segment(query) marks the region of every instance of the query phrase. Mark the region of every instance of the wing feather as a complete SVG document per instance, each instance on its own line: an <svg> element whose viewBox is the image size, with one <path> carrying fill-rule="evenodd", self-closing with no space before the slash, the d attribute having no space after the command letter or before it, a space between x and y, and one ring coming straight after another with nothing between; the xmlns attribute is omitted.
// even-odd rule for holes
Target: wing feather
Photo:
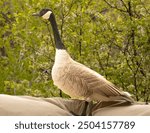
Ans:
<svg viewBox="0 0 150 133"><path fill-rule="evenodd" d="M119 90L119 88L115 86L115 85L108 81L102 76L96 72L85 66L79 63L74 61L75 62L71 63L67 66L68 68L63 77L59 82L63 82L64 83L63 86L57 86L60 88L66 93L72 97L82 97L86 99L89 98L92 100L97 100L99 101L104 100L102 101L108 100L106 101L113 99L114 101L115 97L117 100L118 98L121 99L121 97L125 97L126 99L130 99L129 101L132 99L130 98L122 92L124 91Z"/></svg>

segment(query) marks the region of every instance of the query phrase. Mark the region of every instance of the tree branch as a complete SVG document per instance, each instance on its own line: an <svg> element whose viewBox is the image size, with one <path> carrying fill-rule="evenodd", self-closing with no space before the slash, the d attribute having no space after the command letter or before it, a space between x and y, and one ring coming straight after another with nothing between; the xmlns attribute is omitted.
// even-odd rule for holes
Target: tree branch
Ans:
<svg viewBox="0 0 150 133"><path fill-rule="evenodd" d="M107 0L103 0L106 4L112 8L116 9L122 12L126 13L128 12L124 10L119 8L116 6L110 4Z"/></svg>
<svg viewBox="0 0 150 133"><path fill-rule="evenodd" d="M125 8L126 8L127 13L129 9L128 8L123 0L120 0Z"/></svg>

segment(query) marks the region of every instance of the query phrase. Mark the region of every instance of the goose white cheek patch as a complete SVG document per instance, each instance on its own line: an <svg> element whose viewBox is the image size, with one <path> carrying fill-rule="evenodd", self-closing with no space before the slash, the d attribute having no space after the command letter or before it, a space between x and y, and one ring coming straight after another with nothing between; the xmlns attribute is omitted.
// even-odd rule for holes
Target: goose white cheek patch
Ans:
<svg viewBox="0 0 150 133"><path fill-rule="evenodd" d="M43 19L49 19L50 16L52 12L50 11L49 11L41 17L43 17Z"/></svg>

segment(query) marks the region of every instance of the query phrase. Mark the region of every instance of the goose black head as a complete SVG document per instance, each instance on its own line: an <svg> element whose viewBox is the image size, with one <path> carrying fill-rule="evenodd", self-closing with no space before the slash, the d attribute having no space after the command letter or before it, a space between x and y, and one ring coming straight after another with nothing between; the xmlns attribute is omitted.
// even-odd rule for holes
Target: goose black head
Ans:
<svg viewBox="0 0 150 133"><path fill-rule="evenodd" d="M44 18L42 19L47 19L47 21L50 17L52 13L52 10L47 8L42 9L39 13L34 13L33 16L38 16Z"/></svg>

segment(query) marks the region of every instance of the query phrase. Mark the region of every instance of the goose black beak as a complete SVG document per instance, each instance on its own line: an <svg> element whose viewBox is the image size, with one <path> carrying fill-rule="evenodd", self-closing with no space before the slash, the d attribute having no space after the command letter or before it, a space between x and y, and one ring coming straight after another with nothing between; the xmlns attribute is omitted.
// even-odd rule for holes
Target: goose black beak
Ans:
<svg viewBox="0 0 150 133"><path fill-rule="evenodd" d="M32 16L36 16L40 17L39 13L33 13Z"/></svg>

